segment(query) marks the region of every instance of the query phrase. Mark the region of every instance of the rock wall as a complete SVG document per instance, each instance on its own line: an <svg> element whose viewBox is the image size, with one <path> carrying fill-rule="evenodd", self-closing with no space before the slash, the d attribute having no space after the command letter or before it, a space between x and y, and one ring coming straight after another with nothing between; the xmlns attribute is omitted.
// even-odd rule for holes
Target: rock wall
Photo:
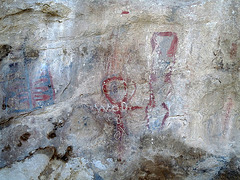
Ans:
<svg viewBox="0 0 240 180"><path fill-rule="evenodd" d="M240 179L239 105L240 89L239 77L240 61L240 1L236 0L124 0L56 0L52 1L40 0L0 0L0 100L2 107L0 111L0 127L1 131L0 148L0 179L22 180L35 179L92 179L96 180L129 179L215 179Z"/></svg>

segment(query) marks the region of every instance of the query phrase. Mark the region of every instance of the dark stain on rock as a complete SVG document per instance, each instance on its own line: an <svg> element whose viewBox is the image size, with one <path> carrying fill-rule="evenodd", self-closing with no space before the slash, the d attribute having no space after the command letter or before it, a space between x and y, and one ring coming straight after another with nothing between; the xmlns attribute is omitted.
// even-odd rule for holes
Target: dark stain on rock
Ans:
<svg viewBox="0 0 240 180"><path fill-rule="evenodd" d="M240 178L240 176L239 171L228 169L222 169L221 172L215 180L239 180Z"/></svg>
<svg viewBox="0 0 240 180"><path fill-rule="evenodd" d="M148 149L146 148L152 147L153 150L163 150L168 149L175 153L176 152L177 154L184 155L186 154L185 159L186 157L190 158L191 157L193 159L199 159L207 154L206 153L206 152L198 148L196 148L190 147L185 144L179 140L175 139L171 134L164 134L157 136L145 135L140 138L140 147L144 148L142 149ZM182 157L180 156L179 156L180 158Z"/></svg>
<svg viewBox="0 0 240 180"><path fill-rule="evenodd" d="M67 17L67 16L70 12L71 10L66 6L60 3L48 3L41 5L43 4L39 3L37 4L40 5L41 9L41 12L45 13L47 16L48 17Z"/></svg>
<svg viewBox="0 0 240 180"><path fill-rule="evenodd" d="M72 150L73 150L72 146L68 146L66 152L60 159L65 162L66 162L70 159L69 158L72 154Z"/></svg>
<svg viewBox="0 0 240 180"><path fill-rule="evenodd" d="M22 142L20 140L19 143L18 142L17 146L20 147L22 146Z"/></svg>
<svg viewBox="0 0 240 180"><path fill-rule="evenodd" d="M4 58L8 56L8 55L11 51L12 47L9 45L3 44L5 45L0 45L0 61L4 60L2 59Z"/></svg>
<svg viewBox="0 0 240 180"><path fill-rule="evenodd" d="M21 137L20 135L20 138L22 141L27 141L31 135L29 132L24 133Z"/></svg>
<svg viewBox="0 0 240 180"><path fill-rule="evenodd" d="M25 57L29 59L37 59L39 56L39 52L40 51L29 48L26 48L25 51Z"/></svg>
<svg viewBox="0 0 240 180"><path fill-rule="evenodd" d="M2 150L2 152L11 151L11 146L10 145L6 145Z"/></svg>
<svg viewBox="0 0 240 180"><path fill-rule="evenodd" d="M3 99L2 110L6 110L7 106L9 108L11 107L5 103L5 99L4 101Z"/></svg>
<svg viewBox="0 0 240 180"><path fill-rule="evenodd" d="M55 131L51 131L48 135L47 137L48 139L52 139L56 137L56 135Z"/></svg>
<svg viewBox="0 0 240 180"><path fill-rule="evenodd" d="M54 169L49 165L45 167L44 171L42 171L38 177L38 179L41 179L44 180L42 179L46 180L51 178L51 175L54 171Z"/></svg>
<svg viewBox="0 0 240 180"><path fill-rule="evenodd" d="M33 10L32 8L25 8L27 9L22 9L19 11L14 13L8 14L3 17L0 17L0 20L7 18L12 16L19 15L30 12L34 11Z"/></svg>
<svg viewBox="0 0 240 180"><path fill-rule="evenodd" d="M6 106L7 107L5 104L2 104L2 110L6 110Z"/></svg>
<svg viewBox="0 0 240 180"><path fill-rule="evenodd" d="M45 150L49 151L48 156L49 158L50 156L50 161L55 160L60 160L64 163L66 163L69 159L71 155L72 157L72 150L73 150L72 146L68 146L64 155L58 154L58 153L55 147L46 147L40 151L47 151ZM50 162L40 174L38 178L39 179L51 179L51 174L54 170L54 168L53 168L51 163ZM57 174L54 179L59 179L60 175L60 173L58 178L58 174Z"/></svg>
<svg viewBox="0 0 240 180"><path fill-rule="evenodd" d="M27 133L29 128L27 125L15 125L15 122L11 121L8 121L4 123L3 126L8 126L11 127L6 130L5 127L3 127L2 137L0 138L4 139L4 142L8 142L9 146L11 146L11 151L7 151L0 153L0 160L1 158L0 164L0 168L7 166L9 166L15 162L17 161L21 161L25 157L27 157L29 152L34 150L35 149L34 146L29 146L29 142L28 144L27 141L23 141L22 139L26 139L29 138L30 132L29 134ZM21 143L18 142L21 141Z"/></svg>
<svg viewBox="0 0 240 180"><path fill-rule="evenodd" d="M52 10L50 6L51 5L45 4L44 3L42 10L42 12L49 14L47 15L55 16L59 16L58 11L59 10Z"/></svg>
<svg viewBox="0 0 240 180"><path fill-rule="evenodd" d="M140 169L140 170L138 173L138 179L141 180L146 180L150 179L155 180L159 179L160 180L170 179L174 179L178 176L171 171L173 171L172 166L170 160L163 159L162 157L158 157L159 159L159 160L155 162L150 160L146 160L142 162Z"/></svg>
<svg viewBox="0 0 240 180"><path fill-rule="evenodd" d="M223 167L222 167L218 173L213 180L239 180L240 178L240 158L234 157Z"/></svg>
<svg viewBox="0 0 240 180"><path fill-rule="evenodd" d="M138 179L146 180L149 179L157 180L158 179L183 179L188 176L191 169L194 165L202 159L208 157L206 152L198 148L194 148L188 146L182 142L176 139L170 134L163 134L159 136L145 135L140 138L139 149L143 150L151 148L156 152L160 152L158 154L153 156L150 160L143 158L140 161L140 168L133 174L138 176ZM161 152L165 152L167 151L174 155L165 156L165 154L161 155ZM211 156L210 153L208 156Z"/></svg>
<svg viewBox="0 0 240 180"><path fill-rule="evenodd" d="M52 124L54 125L54 129L52 130L57 130L58 128L62 128L64 126L65 122L65 120L62 121L64 122L53 122Z"/></svg>
<svg viewBox="0 0 240 180"><path fill-rule="evenodd" d="M14 118L15 117L4 118L4 117L0 119L0 130L1 130L10 126L12 122L12 121Z"/></svg>
<svg viewBox="0 0 240 180"><path fill-rule="evenodd" d="M69 159L72 154L73 147L72 146L68 146L66 150L65 154L61 155L63 154L58 154L57 151L55 151L54 156L51 158L54 159L60 160L64 162L68 162Z"/></svg>
<svg viewBox="0 0 240 180"><path fill-rule="evenodd" d="M84 53L84 54L88 55L87 48L88 47L83 47L82 50Z"/></svg>
<svg viewBox="0 0 240 180"><path fill-rule="evenodd" d="M65 49L63 49L64 56L65 55L67 54L67 50Z"/></svg>
<svg viewBox="0 0 240 180"><path fill-rule="evenodd" d="M2 110L6 110L7 106L4 99L5 99L4 97L2 105Z"/></svg>

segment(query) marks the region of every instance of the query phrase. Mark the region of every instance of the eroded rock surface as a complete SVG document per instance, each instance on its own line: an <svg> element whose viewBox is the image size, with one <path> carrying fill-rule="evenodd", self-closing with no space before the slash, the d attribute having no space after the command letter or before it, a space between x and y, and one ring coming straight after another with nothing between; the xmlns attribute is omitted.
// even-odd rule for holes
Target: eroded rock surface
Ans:
<svg viewBox="0 0 240 180"><path fill-rule="evenodd" d="M178 179L240 179L239 105L240 91L239 77L240 59L240 17L239 12L240 4L239 0L150 0L146 1L138 0L123 1L113 0L62 0L48 1L22 0L21 2L12 0L1 0L0 5L0 99L1 104L0 115L0 128L1 132L0 147L0 179L38 179L42 180L57 179L92 179L96 180L129 179L151 180Z"/></svg>

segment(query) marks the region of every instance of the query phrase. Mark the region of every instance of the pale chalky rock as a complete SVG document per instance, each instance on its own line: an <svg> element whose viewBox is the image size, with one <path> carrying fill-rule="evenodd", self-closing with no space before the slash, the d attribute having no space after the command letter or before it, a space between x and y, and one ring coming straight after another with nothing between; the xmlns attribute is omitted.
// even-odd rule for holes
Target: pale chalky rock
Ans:
<svg viewBox="0 0 240 180"><path fill-rule="evenodd" d="M0 111L1 142L0 147L0 179L63 179L92 179L96 180L155 179L240 179L240 130L239 111L240 85L239 81L240 71L240 1L236 0L127 0L56 0L52 1L40 0L1 0L0 5L0 99L2 105Z"/></svg>

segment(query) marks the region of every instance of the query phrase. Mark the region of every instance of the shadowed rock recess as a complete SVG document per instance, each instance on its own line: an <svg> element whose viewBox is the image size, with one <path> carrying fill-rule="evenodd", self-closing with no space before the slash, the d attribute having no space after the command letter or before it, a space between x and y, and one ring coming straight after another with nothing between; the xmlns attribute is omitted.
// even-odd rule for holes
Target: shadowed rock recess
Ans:
<svg viewBox="0 0 240 180"><path fill-rule="evenodd" d="M240 180L240 15L240 0L51 0L0 0L0 149L0 180L183 180Z"/></svg>

